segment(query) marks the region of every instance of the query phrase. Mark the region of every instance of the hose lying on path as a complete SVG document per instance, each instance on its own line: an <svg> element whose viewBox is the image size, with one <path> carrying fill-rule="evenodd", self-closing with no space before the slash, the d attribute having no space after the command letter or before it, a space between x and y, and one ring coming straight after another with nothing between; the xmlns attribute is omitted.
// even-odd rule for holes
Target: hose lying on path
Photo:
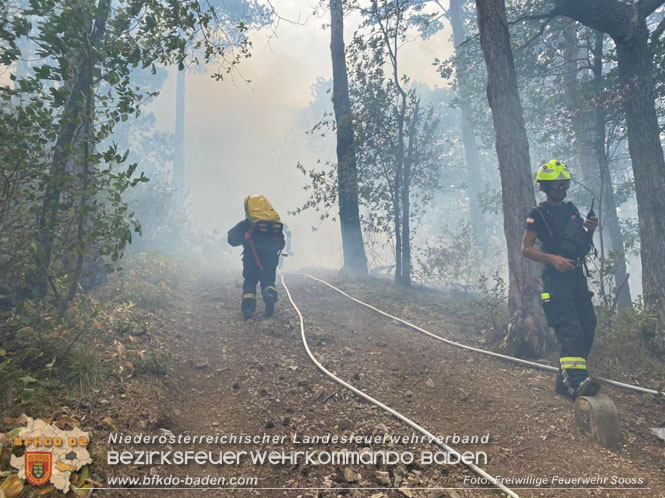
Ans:
<svg viewBox="0 0 665 498"><path fill-rule="evenodd" d="M352 296L323 280L308 274L302 273L293 273L319 282L327 286L346 297L359 304L417 331L450 345L478 353L525 365L530 367L549 371L558 372L558 368L551 366L506 355L470 346L443 338L407 321L387 313ZM650 394L665 397L665 393L659 391L600 377L594 377L599 380L608 384L640 393Z"/></svg>
<svg viewBox="0 0 665 498"><path fill-rule="evenodd" d="M282 275L280 274L281 282L286 292L288 298L299 317L301 336L302 341L308 356L313 362L323 373L334 381L355 393L357 395L392 415L428 438L428 440L437 445L448 453L459 457L459 453L451 447L442 442L434 435L419 425L408 418L336 376L328 370L315 358L310 349L306 338L303 317L299 309L295 303ZM516 498L520 498L515 492L508 488L498 481L492 476L479 467L472 463L464 464L478 475L484 478L493 485L500 489L511 497Z"/></svg>

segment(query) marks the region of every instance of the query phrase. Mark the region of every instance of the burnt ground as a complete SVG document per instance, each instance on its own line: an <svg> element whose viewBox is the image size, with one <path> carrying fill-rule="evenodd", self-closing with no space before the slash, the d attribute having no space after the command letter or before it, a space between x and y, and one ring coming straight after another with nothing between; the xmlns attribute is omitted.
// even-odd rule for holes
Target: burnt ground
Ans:
<svg viewBox="0 0 665 498"><path fill-rule="evenodd" d="M561 490L564 484L517 490L520 496L587 496L592 497L665 496L665 446L647 428L663 425L663 401L604 386L617 405L622 423L622 444L617 450L606 450L575 428L573 404L553 394L553 375L454 348L424 336L352 302L327 287L301 276L286 274L286 282L304 316L306 337L315 356L332 372L440 436L489 436L488 444L449 444L459 451L485 451L488 462L480 466L495 477L572 478L599 476L608 480L603 489ZM202 273L188 283L174 307L162 315L152 333L173 353L176 363L165 379L164 395L157 400L156 413L147 424L138 418L117 428L123 433L164 433L197 435L234 434L286 436L284 443L206 445L194 448L216 451L309 450L389 451L436 451L432 444L303 444L290 441L293 435L414 435L414 430L325 377L308 358L301 341L297 316L282 287L275 317L264 318L259 300L257 317L244 322L239 312L241 281L237 275ZM461 465L253 465L247 461L239 465L106 466L107 476L122 475L257 477L256 489L178 490L96 490L98 496L271 496L310 497L360 496L383 497L464 497L501 496L496 490L483 490L467 481L473 474ZM387 281L349 281L328 273L327 279L359 298L453 340L482 346L486 339L453 307L438 303L436 294L423 295L415 291L398 292ZM118 450L137 450L137 445L115 445ZM194 449L154 445L151 449ZM613 478L629 479L628 484L611 483ZM457 488L439 490L421 488Z"/></svg>

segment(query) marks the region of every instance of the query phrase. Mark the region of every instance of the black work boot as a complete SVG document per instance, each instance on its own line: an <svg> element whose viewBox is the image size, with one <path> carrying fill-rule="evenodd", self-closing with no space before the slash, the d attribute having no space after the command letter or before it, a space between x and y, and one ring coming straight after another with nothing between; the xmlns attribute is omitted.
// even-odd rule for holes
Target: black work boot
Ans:
<svg viewBox="0 0 665 498"><path fill-rule="evenodd" d="M590 376L589 376L581 382L576 389L573 396L573 400L580 396L595 396L599 392L601 387L600 382L596 379Z"/></svg>
<svg viewBox="0 0 665 498"><path fill-rule="evenodd" d="M601 386L598 380L588 375L587 370L559 370L557 377L556 388L555 390L557 394L568 397L574 401L578 396L595 396L599 391Z"/></svg>
<svg viewBox="0 0 665 498"><path fill-rule="evenodd" d="M272 316L274 312L275 303L277 302L277 292L275 288L271 286L267 286L263 291L263 298L265 306L265 316L268 317Z"/></svg>
<svg viewBox="0 0 665 498"><path fill-rule="evenodd" d="M247 294L243 296L241 308L242 313L245 320L250 318L254 313L256 309L256 295Z"/></svg>

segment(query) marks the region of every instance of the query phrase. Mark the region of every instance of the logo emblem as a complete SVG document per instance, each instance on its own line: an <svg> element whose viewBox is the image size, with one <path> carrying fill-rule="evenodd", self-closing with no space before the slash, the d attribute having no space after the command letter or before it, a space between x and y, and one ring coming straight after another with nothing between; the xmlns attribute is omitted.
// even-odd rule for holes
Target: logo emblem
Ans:
<svg viewBox="0 0 665 498"><path fill-rule="evenodd" d="M52 456L51 452L26 452L24 453L25 459L26 478L29 483L38 486L46 484L50 479L52 472Z"/></svg>

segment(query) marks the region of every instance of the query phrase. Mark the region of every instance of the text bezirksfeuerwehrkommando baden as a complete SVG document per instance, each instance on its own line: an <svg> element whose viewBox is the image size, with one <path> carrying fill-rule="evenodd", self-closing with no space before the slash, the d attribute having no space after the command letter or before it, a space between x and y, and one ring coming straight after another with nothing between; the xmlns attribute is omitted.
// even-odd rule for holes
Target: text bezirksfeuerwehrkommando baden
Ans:
<svg viewBox="0 0 665 498"><path fill-rule="evenodd" d="M350 451L345 449L332 451L324 450L313 450L269 451L219 450L215 451L205 450L137 450L107 451L107 465L187 465L191 464L204 465L208 464L233 466L248 463L255 465L267 464L272 465L391 465L399 464L410 465L416 462L420 465L451 465L464 464L487 465L487 453L480 451L476 452L466 451L462 453L424 450L416 453L409 451L377 450Z"/></svg>

